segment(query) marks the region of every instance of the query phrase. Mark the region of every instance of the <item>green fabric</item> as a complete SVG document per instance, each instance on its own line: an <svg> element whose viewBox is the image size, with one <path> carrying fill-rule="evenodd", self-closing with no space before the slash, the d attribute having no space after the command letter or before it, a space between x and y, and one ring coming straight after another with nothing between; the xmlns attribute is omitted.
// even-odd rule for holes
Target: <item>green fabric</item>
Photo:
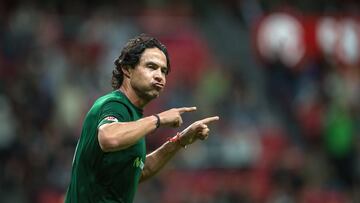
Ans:
<svg viewBox="0 0 360 203"><path fill-rule="evenodd" d="M131 203L137 190L138 183L145 160L146 155L145 138L141 139L134 145L126 149L115 152L104 153L99 146L97 135L98 131L98 127L106 123L116 122L116 118L120 122L126 122L138 120L142 117L142 111L136 107L119 91L114 91L98 99L87 114L83 126L81 135L76 148L72 168L71 180L68 189L65 201L67 203L116 202L127 203Z"/></svg>

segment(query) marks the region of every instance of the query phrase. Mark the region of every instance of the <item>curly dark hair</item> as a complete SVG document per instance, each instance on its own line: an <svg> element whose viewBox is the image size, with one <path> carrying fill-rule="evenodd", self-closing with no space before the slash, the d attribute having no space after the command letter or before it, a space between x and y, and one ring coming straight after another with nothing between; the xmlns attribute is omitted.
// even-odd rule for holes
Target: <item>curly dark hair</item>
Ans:
<svg viewBox="0 0 360 203"><path fill-rule="evenodd" d="M166 47L159 41L155 38L149 36L145 34L142 34L136 37L129 40L123 48L119 57L114 61L115 67L112 73L112 78L111 82L114 90L120 88L122 84L123 80L123 76L122 67L127 66L131 68L135 68L138 63L143 52L148 48L152 48L156 47L160 49L165 55L167 60L168 74L170 71L170 64L168 52Z"/></svg>

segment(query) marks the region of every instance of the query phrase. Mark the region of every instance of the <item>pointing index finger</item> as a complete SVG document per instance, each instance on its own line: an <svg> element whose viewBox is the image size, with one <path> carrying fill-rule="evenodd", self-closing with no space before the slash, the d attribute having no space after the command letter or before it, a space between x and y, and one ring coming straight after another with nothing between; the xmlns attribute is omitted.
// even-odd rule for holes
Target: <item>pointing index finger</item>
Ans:
<svg viewBox="0 0 360 203"><path fill-rule="evenodd" d="M183 108L178 108L180 114L184 113L185 112L191 112L196 110L198 108L194 107L181 107Z"/></svg>
<svg viewBox="0 0 360 203"><path fill-rule="evenodd" d="M219 120L219 116L213 116L215 117L210 117L203 119L198 122L200 122L204 124L207 124L211 122Z"/></svg>

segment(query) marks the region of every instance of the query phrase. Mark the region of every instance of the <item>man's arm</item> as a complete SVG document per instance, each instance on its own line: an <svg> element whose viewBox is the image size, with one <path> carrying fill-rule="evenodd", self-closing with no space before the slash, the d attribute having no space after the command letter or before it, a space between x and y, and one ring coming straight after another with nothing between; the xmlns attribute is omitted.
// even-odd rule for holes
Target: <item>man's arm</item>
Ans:
<svg viewBox="0 0 360 203"><path fill-rule="evenodd" d="M146 156L145 165L141 175L140 182L146 180L154 175L162 169L165 165L183 146L190 145L198 139L205 140L208 136L210 131L207 125L209 123L215 121L219 119L216 115L215 117L211 117L200 120L195 122L188 127L172 139L174 141L168 141L161 146L153 152Z"/></svg>
<svg viewBox="0 0 360 203"><path fill-rule="evenodd" d="M116 122L104 124L99 127L98 132L98 139L101 149L105 152L117 151L128 148L134 144L141 138L147 134L155 130L156 126L157 118L154 116L150 116L136 121L130 122Z"/></svg>
<svg viewBox="0 0 360 203"><path fill-rule="evenodd" d="M136 121L128 122L115 122L101 125L98 130L98 139L101 149L105 152L117 151L120 150L125 149L133 145L140 139L151 132L156 129L156 125L157 119L155 116L149 116ZM158 114L160 121L160 126L179 127L182 123L181 113L188 112L196 110L196 107L184 107L182 108L174 108L163 112Z"/></svg>

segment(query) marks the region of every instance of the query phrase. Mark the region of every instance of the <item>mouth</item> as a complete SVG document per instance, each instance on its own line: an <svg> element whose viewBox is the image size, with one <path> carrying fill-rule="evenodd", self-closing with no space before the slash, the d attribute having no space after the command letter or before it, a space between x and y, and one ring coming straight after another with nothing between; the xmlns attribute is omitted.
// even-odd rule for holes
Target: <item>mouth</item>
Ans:
<svg viewBox="0 0 360 203"><path fill-rule="evenodd" d="M156 89L160 90L164 88L164 84L160 83L154 83L153 85Z"/></svg>

